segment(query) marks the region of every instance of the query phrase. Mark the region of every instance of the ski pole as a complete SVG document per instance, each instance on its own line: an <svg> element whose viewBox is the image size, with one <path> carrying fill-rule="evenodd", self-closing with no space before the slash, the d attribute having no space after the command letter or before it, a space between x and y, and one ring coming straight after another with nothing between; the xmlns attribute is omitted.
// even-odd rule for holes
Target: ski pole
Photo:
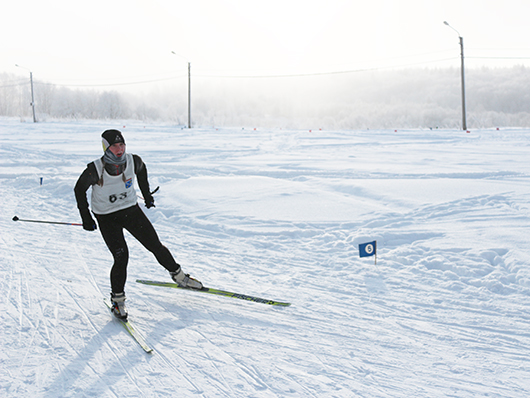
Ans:
<svg viewBox="0 0 530 398"><path fill-rule="evenodd" d="M156 189L155 189L151 192L149 193L152 195L157 192L160 188L158 185ZM137 195L140 199L144 200L144 198L142 196L138 195Z"/></svg>
<svg viewBox="0 0 530 398"><path fill-rule="evenodd" d="M81 226L84 224L78 223L58 222L51 221L31 220L25 219L21 219L16 216L14 216L12 220L15 221L29 222L38 223L54 224L63 225Z"/></svg>

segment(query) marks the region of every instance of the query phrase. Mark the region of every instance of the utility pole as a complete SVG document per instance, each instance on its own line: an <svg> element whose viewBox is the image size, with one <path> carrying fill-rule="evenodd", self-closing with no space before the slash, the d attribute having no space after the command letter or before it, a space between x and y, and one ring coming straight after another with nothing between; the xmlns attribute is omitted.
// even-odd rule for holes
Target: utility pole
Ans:
<svg viewBox="0 0 530 398"><path fill-rule="evenodd" d="M191 64L192 63L188 62L188 129L191 129Z"/></svg>
<svg viewBox="0 0 530 398"><path fill-rule="evenodd" d="M188 129L191 129L191 64L192 63L188 62ZM173 51L171 51L171 53L185 59L186 58L177 53Z"/></svg>
<svg viewBox="0 0 530 398"><path fill-rule="evenodd" d="M464 49L463 38L458 31L454 28L446 21L443 23L452 29L458 34L459 38L461 53L461 88L462 110L462 122L463 130L467 130L466 115L465 92L465 82L464 69L465 71L464 64Z"/></svg>
<svg viewBox="0 0 530 398"><path fill-rule="evenodd" d="M35 123L37 122L36 117L35 109L34 92L33 80L32 75L32 71L27 68L21 66L17 64L14 65L17 67L19 67L28 70L30 74L30 78L31 96L31 101L30 105L32 106L33 122Z"/></svg>

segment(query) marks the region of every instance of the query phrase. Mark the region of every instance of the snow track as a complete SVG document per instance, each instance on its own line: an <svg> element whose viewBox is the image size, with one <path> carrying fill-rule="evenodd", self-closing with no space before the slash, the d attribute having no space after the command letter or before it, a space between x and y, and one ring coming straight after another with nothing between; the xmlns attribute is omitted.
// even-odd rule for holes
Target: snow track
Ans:
<svg viewBox="0 0 530 398"><path fill-rule="evenodd" d="M55 123L23 124L11 119L0 119L0 286L0 396L67 397L367 397L529 397L530 366L530 262L528 233L530 190L527 158L530 138L527 130L447 131L253 131L237 129L176 129L170 126L118 125L98 123ZM108 295L111 258L98 232L87 232L79 227L12 222L12 217L79 223L73 192L75 181L87 163L101 154L99 135L106 127L123 129L130 153L139 153L147 164L152 187L160 185L155 208L146 211L163 241L186 270L209 286L292 302L291 308L274 308L254 303L136 284L135 279L169 279L166 272L134 239L128 237L130 253L129 278L126 289L130 316L156 352L147 356L109 314L101 298ZM378 258L358 258L358 243L378 241Z"/></svg>

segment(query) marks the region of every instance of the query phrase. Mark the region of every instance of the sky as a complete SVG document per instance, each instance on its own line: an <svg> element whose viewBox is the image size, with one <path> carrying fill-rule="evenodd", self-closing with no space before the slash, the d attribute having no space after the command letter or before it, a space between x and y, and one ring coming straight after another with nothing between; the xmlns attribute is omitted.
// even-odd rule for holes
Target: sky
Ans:
<svg viewBox="0 0 530 398"><path fill-rule="evenodd" d="M56 84L77 86L116 85L186 77L188 61L195 76L269 76L307 74L383 68L459 66L460 47L457 32L442 23L447 20L464 38L466 66L508 66L516 64L530 64L530 2L523 0L374 0L370 1L344 0L185 0L152 0L148 2L135 0L94 0L90 2L25 0L11 1L3 0L0 16L1 52L0 71L25 77L31 69L35 78Z"/></svg>

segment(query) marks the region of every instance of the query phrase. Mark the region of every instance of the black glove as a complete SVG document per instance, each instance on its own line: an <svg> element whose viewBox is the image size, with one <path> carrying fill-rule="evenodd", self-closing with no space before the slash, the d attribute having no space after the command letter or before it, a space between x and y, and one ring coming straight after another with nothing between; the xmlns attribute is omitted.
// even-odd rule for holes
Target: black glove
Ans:
<svg viewBox="0 0 530 398"><path fill-rule="evenodd" d="M148 209L152 207L156 207L154 203L154 199L152 195L148 195L150 196L146 196L145 201L145 205Z"/></svg>
<svg viewBox="0 0 530 398"><path fill-rule="evenodd" d="M87 212L81 215L82 219L83 229L89 231L93 231L97 229L97 227L96 223L92 217L91 216L89 212Z"/></svg>

